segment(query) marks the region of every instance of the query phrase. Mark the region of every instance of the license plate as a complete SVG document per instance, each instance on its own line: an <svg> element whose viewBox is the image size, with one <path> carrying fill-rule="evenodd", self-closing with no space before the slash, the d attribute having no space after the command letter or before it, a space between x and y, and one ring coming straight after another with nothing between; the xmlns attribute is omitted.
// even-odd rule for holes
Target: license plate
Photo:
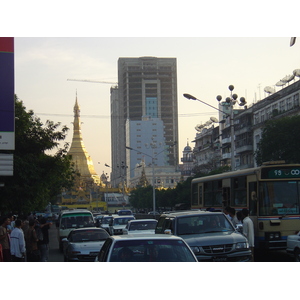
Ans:
<svg viewBox="0 0 300 300"><path fill-rule="evenodd" d="M225 257L214 257L213 260L215 262L222 262L227 261L227 258Z"/></svg>

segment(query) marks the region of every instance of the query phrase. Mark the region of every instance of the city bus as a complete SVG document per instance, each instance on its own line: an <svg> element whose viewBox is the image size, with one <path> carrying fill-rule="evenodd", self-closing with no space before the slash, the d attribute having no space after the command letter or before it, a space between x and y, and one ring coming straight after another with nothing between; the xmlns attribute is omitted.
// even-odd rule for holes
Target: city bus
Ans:
<svg viewBox="0 0 300 300"><path fill-rule="evenodd" d="M300 164L287 164L283 161L266 162L259 167L227 172L220 174L193 179L191 185L191 208L205 210L222 210L227 206L234 207L237 212L243 208L248 208L250 217L254 223L255 237L255 248L269 250L275 250L286 249L287 236L294 234L300 230L300 216L299 212L300 186Z"/></svg>

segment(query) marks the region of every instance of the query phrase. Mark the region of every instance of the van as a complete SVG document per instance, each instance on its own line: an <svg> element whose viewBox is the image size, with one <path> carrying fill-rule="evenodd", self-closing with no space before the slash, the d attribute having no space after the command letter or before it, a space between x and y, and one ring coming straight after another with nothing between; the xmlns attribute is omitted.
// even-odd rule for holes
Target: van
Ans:
<svg viewBox="0 0 300 300"><path fill-rule="evenodd" d="M62 241L63 238L67 238L69 234L73 229L87 227L96 227L93 215L89 210L77 209L78 210L73 210L63 211L60 215L56 223L57 229L57 236L59 244L59 248L61 252L63 250Z"/></svg>

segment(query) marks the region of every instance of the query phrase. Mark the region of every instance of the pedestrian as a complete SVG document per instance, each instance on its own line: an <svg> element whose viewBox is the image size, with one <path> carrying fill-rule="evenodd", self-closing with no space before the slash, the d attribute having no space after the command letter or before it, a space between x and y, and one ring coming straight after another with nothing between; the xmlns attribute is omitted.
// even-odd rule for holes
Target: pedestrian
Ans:
<svg viewBox="0 0 300 300"><path fill-rule="evenodd" d="M232 208L230 206L226 206L223 210L224 213L229 220L231 220L231 218L229 214L229 210Z"/></svg>
<svg viewBox="0 0 300 300"><path fill-rule="evenodd" d="M6 262L11 262L10 245L9 236L7 228L7 225L11 224L10 223L10 218L6 216L0 220L0 243L2 246L2 251L3 261Z"/></svg>
<svg viewBox="0 0 300 300"><path fill-rule="evenodd" d="M41 217L40 225L39 225L42 232L43 238L38 241L38 245L40 252L41 257L40 260L42 262L47 262L49 257L49 232L48 232L52 223L45 220L47 219L43 217L42 219Z"/></svg>
<svg viewBox="0 0 300 300"><path fill-rule="evenodd" d="M249 246L252 253L252 261L254 261L254 226L253 222L250 218L249 215L249 211L247 208L243 208L241 212L243 224L243 234L248 240Z"/></svg>
<svg viewBox="0 0 300 300"><path fill-rule="evenodd" d="M10 234L15 227L15 217L16 216L12 215L8 217L10 217L10 224L7 225L8 233Z"/></svg>
<svg viewBox="0 0 300 300"><path fill-rule="evenodd" d="M22 225L22 223L21 219L17 219L15 222L15 227L12 232L10 236L10 250L13 263L14 262L20 262L25 261L26 248L23 230L21 229Z"/></svg>
<svg viewBox="0 0 300 300"><path fill-rule="evenodd" d="M32 219L29 223L29 227L25 235L26 249L26 253L27 261L30 262L38 262L40 259L40 251L39 251L37 242L39 241L35 230L35 221L33 220Z"/></svg>
<svg viewBox="0 0 300 300"><path fill-rule="evenodd" d="M231 221L236 229L237 225L237 224L241 224L241 223L238 219L236 215L236 213L235 208L231 207L229 209L229 216L231 217Z"/></svg>

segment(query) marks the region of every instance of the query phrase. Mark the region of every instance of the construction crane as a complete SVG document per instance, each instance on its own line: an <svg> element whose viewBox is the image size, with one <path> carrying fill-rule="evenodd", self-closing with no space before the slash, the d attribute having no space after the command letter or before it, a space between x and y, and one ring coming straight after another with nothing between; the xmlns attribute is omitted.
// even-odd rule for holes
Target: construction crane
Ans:
<svg viewBox="0 0 300 300"><path fill-rule="evenodd" d="M113 82L101 81L92 80L78 79L67 79L67 81L75 81L86 82L97 83L112 84L118 84L117 82Z"/></svg>

